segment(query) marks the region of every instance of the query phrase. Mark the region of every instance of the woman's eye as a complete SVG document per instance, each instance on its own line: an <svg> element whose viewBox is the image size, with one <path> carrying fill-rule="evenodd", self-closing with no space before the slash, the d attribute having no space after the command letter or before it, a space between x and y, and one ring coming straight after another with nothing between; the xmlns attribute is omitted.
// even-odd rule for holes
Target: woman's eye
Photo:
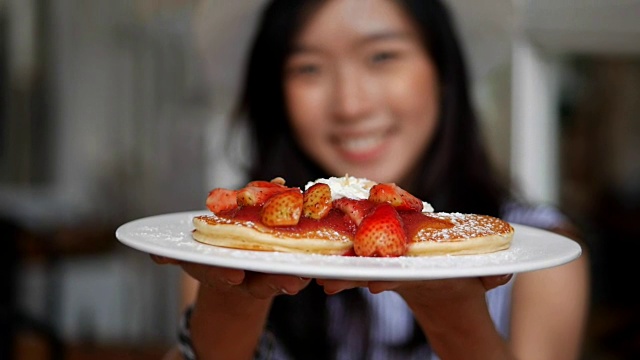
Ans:
<svg viewBox="0 0 640 360"><path fill-rule="evenodd" d="M301 65L295 65L290 67L288 71L291 75L312 75L316 74L320 72L320 68L318 65L312 64L303 64Z"/></svg>
<svg viewBox="0 0 640 360"><path fill-rule="evenodd" d="M397 54L393 52L380 52L373 54L370 59L371 62L375 64L382 63L389 61L396 58Z"/></svg>

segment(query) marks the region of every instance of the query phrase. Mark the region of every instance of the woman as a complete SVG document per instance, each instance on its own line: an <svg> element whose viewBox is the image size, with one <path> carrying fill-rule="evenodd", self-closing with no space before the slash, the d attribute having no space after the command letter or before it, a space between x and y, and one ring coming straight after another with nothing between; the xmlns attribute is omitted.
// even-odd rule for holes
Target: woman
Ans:
<svg viewBox="0 0 640 360"><path fill-rule="evenodd" d="M479 213L553 230L569 229L563 217L550 208L528 208L518 204L491 168L470 103L463 60L448 13L440 1L410 0L275 0L266 8L251 53L239 117L247 121L255 148L247 179L285 178L288 186L301 186L315 178L348 174L383 182L396 182L417 196L430 202L437 211ZM561 267L511 276L399 282L357 282L337 280L317 280L182 263L183 268L201 283L193 310L188 312L181 339L184 357L235 359L267 358L284 359L332 359L461 358L578 359L588 300L587 258L583 257ZM155 258L158 263L176 262L169 259Z"/></svg>

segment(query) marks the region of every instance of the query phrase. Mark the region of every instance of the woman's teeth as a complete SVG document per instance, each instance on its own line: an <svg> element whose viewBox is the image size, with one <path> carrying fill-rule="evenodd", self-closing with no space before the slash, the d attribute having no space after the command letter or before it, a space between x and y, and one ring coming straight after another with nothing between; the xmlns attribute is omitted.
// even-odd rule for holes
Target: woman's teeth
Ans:
<svg viewBox="0 0 640 360"><path fill-rule="evenodd" d="M383 136L379 135L371 136L343 139L340 141L340 145L345 151L352 152L363 152L375 149L375 148L381 144L383 140Z"/></svg>

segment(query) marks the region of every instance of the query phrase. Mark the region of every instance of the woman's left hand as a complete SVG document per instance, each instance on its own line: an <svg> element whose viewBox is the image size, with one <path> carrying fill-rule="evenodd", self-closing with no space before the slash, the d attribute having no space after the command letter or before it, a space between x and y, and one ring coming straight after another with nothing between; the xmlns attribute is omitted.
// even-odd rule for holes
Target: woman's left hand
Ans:
<svg viewBox="0 0 640 360"><path fill-rule="evenodd" d="M435 280L413 281L366 281L344 280L316 279L317 283L324 287L325 292L330 295L338 293L345 290L357 287L367 287L372 293L376 294L384 291L393 290L401 294L406 293L408 295L414 292L431 291L435 290L442 291L447 289L451 290L462 285L462 281L478 281L486 291L505 284L511 279L512 274L488 276L473 278L462 278Z"/></svg>
<svg viewBox="0 0 640 360"><path fill-rule="evenodd" d="M488 309L485 298L486 291L505 284L511 279L512 274L505 275L416 281L373 281L317 280L327 294L334 294L344 290L356 287L366 287L374 294L389 290L397 292L406 302L435 352L442 358L473 358L472 353L481 358L512 359L513 357L507 344L495 328ZM475 349L471 354L468 349Z"/></svg>
<svg viewBox="0 0 640 360"><path fill-rule="evenodd" d="M315 280L324 288L325 293L332 295L348 289L359 287L367 287L371 293L375 294L387 291L394 291L401 295L410 306L433 305L440 301L444 301L449 302L457 298L462 298L479 294L505 284L511 279L512 274L501 275L467 278L458 278L415 281L361 281L319 279Z"/></svg>

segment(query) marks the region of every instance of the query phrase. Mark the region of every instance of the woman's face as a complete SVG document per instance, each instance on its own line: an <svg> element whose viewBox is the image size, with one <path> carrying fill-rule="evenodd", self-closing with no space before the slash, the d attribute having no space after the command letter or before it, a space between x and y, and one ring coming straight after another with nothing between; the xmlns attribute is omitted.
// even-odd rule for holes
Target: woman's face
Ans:
<svg viewBox="0 0 640 360"><path fill-rule="evenodd" d="M286 101L292 127L301 147L324 169L335 176L349 175L368 178L380 182L402 182L414 169L432 138L436 125L439 103L435 68L421 41L420 35L410 19L397 4L389 0L330 0L325 3L310 19L294 42L294 51L285 64L284 83Z"/></svg>

